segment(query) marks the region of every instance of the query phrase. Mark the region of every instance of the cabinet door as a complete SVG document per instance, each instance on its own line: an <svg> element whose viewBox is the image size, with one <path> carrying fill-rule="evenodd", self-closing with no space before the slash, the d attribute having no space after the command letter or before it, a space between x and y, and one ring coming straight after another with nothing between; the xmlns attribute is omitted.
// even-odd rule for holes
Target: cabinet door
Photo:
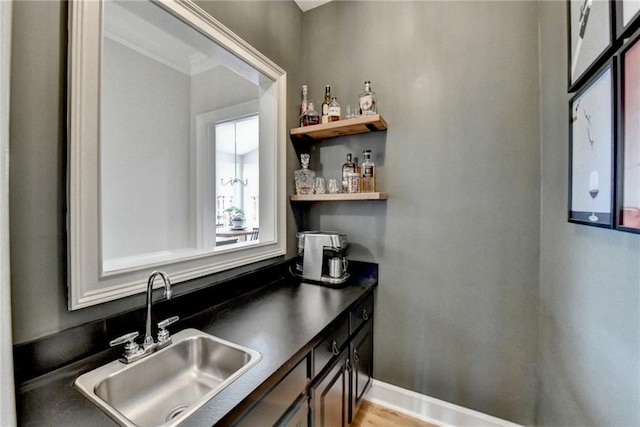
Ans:
<svg viewBox="0 0 640 427"><path fill-rule="evenodd" d="M292 411L280 420L276 425L280 427L307 427L308 423L309 407L307 398L305 397L298 402L296 407Z"/></svg>
<svg viewBox="0 0 640 427"><path fill-rule="evenodd" d="M235 425L248 427L261 426L273 426L279 420L297 400L306 393L306 387L308 383L308 363L309 357L307 356L295 367L265 396Z"/></svg>
<svg viewBox="0 0 640 427"><path fill-rule="evenodd" d="M341 427L347 425L348 412L349 370L350 364L348 352L344 351L335 360L334 364L323 378L311 389L312 407L312 425L318 427Z"/></svg>
<svg viewBox="0 0 640 427"><path fill-rule="evenodd" d="M366 392L371 385L373 370L373 323L370 319L363 328L351 342L350 346L352 363L350 398L350 407L349 422L352 422Z"/></svg>

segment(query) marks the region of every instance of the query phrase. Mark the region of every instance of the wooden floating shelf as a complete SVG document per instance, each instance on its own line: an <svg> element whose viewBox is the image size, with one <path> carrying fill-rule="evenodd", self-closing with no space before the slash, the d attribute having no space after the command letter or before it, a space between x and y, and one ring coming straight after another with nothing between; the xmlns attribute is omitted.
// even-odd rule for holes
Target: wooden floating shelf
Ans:
<svg viewBox="0 0 640 427"><path fill-rule="evenodd" d="M341 120L328 123L290 129L290 135L291 139L312 141L314 140L331 138L335 137L373 132L381 131L387 129L387 123L380 114L368 115L355 118Z"/></svg>
<svg viewBox="0 0 640 427"><path fill-rule="evenodd" d="M300 202L329 201L346 201L369 200L387 200L387 193L377 192L371 193L348 193L326 194L298 195L291 195L290 200Z"/></svg>

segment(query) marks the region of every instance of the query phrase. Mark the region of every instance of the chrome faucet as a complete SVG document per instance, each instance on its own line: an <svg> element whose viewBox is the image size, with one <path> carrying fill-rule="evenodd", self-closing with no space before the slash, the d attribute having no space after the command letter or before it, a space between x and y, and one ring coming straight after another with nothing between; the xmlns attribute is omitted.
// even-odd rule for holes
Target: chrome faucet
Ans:
<svg viewBox="0 0 640 427"><path fill-rule="evenodd" d="M142 345L138 345L135 341L139 334L138 332L132 332L111 341L110 346L125 344L125 352L123 356L120 360L124 363L130 363L140 359L172 343L170 335L166 328L172 324L179 320L178 316L171 317L158 323L159 330L157 343L152 337L151 324L151 313L153 286L156 276L161 276L164 282L164 295L167 299L171 298L173 294L169 277L165 272L157 270L152 272L148 280L147 287L147 294L146 307L147 311L145 333L145 337Z"/></svg>
<svg viewBox="0 0 640 427"><path fill-rule="evenodd" d="M164 282L164 295L167 299L171 299L173 292L171 289L171 285L169 277L165 272L158 270L152 272L148 280L147 287L146 310L147 308L146 324L145 335L143 343L144 350L148 348L154 344L154 340L152 336L151 327L151 312L152 302L153 284L156 276L160 275Z"/></svg>

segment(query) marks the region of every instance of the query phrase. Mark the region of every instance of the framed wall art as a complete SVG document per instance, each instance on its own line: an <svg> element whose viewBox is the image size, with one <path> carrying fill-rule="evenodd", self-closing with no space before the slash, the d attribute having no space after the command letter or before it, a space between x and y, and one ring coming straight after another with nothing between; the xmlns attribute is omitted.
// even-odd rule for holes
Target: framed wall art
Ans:
<svg viewBox="0 0 640 427"><path fill-rule="evenodd" d="M568 0L567 5L568 9L569 49L569 62L568 72L569 92L575 92L584 82L588 80L595 70L599 68L614 48L615 34L614 36L615 25L614 2L607 0Z"/></svg>
<svg viewBox="0 0 640 427"><path fill-rule="evenodd" d="M620 68L619 74L620 84L619 130L620 146L618 154L618 197L616 213L616 228L625 231L640 233L640 29L635 34L621 50L619 54Z"/></svg>
<svg viewBox="0 0 640 427"><path fill-rule="evenodd" d="M616 76L616 62L613 57L603 66L596 73L574 96L569 102L569 134L569 222L608 228L613 228L614 178L616 129L615 124Z"/></svg>
<svg viewBox="0 0 640 427"><path fill-rule="evenodd" d="M617 0L615 3L616 23L617 29L616 33L618 39L628 37L636 29L640 26L640 0Z"/></svg>

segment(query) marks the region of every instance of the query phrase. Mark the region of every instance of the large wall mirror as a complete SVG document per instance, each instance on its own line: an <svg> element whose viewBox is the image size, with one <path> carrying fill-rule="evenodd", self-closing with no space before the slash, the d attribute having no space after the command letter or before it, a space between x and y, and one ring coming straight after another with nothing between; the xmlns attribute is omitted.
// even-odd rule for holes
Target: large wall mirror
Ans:
<svg viewBox="0 0 640 427"><path fill-rule="evenodd" d="M285 72L190 1L167 0L157 1L75 0L70 2L69 27L69 146L68 183L69 306L72 310L143 292L149 272L157 268L165 269L175 283L285 254Z"/></svg>

